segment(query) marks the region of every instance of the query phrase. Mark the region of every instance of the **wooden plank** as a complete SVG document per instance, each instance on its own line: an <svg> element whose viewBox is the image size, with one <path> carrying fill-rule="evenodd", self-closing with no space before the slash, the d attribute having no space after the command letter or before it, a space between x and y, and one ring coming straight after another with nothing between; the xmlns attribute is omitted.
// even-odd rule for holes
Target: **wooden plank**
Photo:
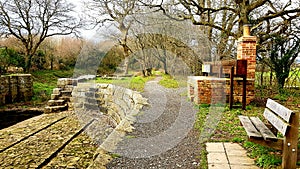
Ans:
<svg viewBox="0 0 300 169"><path fill-rule="evenodd" d="M290 118L292 113L293 113L293 111L287 108L271 99L268 99L267 102L266 107L273 111L273 112L277 114L287 122L290 122Z"/></svg>
<svg viewBox="0 0 300 169"><path fill-rule="evenodd" d="M233 85L234 81L234 68L232 65L230 72L230 92L229 99L230 111L233 107L233 99L234 101L233 95L234 89L233 91L234 83Z"/></svg>
<svg viewBox="0 0 300 169"><path fill-rule="evenodd" d="M252 123L250 119L248 118L250 117L244 116L238 116L242 124L246 131L248 136L251 138L262 138L262 135L260 133L255 127Z"/></svg>
<svg viewBox="0 0 300 169"><path fill-rule="evenodd" d="M286 135L287 127L288 129L289 124L286 123L280 118L267 108L266 108L264 112L264 116L276 129L284 135Z"/></svg>
<svg viewBox="0 0 300 169"><path fill-rule="evenodd" d="M285 142L283 146L282 163L282 168L285 169L296 169L297 167L296 162L297 164L297 159L298 143L299 125L299 114L298 112L294 112L291 118L291 126L285 138Z"/></svg>
<svg viewBox="0 0 300 169"><path fill-rule="evenodd" d="M252 122L259 131L262 136L263 136L264 140L277 140L277 138L267 126L257 117L250 117L250 118Z"/></svg>
<svg viewBox="0 0 300 169"><path fill-rule="evenodd" d="M242 110L246 110L246 93L247 87L246 84L247 86L246 82L247 84L246 77L245 75L243 78L243 84L242 99Z"/></svg>

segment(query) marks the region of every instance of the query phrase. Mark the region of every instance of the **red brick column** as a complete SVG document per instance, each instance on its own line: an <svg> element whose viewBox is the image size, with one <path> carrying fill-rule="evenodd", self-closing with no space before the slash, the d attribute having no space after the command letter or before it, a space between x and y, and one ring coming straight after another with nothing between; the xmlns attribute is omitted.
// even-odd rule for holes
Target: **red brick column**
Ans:
<svg viewBox="0 0 300 169"><path fill-rule="evenodd" d="M256 45L257 39L255 36L251 36L249 32L250 32L250 29L248 25L244 26L244 33L243 37L239 38L238 42L237 53L237 59L240 60L247 60L247 104L249 104L254 98L255 82L254 84L255 79L256 59Z"/></svg>
<svg viewBox="0 0 300 169"><path fill-rule="evenodd" d="M257 38L254 36L250 36L249 33L249 26L244 26L244 33L243 37L239 38L238 42L237 55L237 59L240 60L247 60L247 79L255 79L256 60L256 46Z"/></svg>

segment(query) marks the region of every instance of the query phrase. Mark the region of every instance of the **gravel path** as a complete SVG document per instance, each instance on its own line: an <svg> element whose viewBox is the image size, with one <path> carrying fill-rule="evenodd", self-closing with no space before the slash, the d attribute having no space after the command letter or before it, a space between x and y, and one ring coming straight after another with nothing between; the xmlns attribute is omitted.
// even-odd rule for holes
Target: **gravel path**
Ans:
<svg viewBox="0 0 300 169"><path fill-rule="evenodd" d="M195 120L196 112L192 103L188 102L186 98L186 88L174 89L168 89L164 88L158 84L159 78L156 78L155 80L147 82L143 96L147 98L150 106L143 109L143 111L136 117L135 130L132 132L127 134L123 140L123 141L118 144L117 149L112 153L120 158L114 158L107 166L107 168L127 168L133 169L156 168L199 168L200 145L199 142L199 132L192 128Z"/></svg>

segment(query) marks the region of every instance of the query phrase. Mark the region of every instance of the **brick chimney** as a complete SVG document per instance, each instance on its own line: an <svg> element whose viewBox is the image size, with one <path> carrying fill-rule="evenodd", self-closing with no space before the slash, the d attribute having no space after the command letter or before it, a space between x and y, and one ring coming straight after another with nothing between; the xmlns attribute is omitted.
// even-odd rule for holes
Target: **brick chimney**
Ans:
<svg viewBox="0 0 300 169"><path fill-rule="evenodd" d="M256 60L256 44L257 40L256 36L251 36L250 31L250 26L248 25L244 25L243 28L243 37L242 37L238 39L237 58L239 60L247 60L247 66L248 64L247 71L247 79L255 79Z"/></svg>
<svg viewBox="0 0 300 169"><path fill-rule="evenodd" d="M243 30L243 36L238 39L237 54L237 60L247 60L247 78L246 99L246 103L248 104L254 99L255 95L255 80L256 60L256 44L257 40L256 36L251 36L250 31L250 26L248 25L244 25Z"/></svg>

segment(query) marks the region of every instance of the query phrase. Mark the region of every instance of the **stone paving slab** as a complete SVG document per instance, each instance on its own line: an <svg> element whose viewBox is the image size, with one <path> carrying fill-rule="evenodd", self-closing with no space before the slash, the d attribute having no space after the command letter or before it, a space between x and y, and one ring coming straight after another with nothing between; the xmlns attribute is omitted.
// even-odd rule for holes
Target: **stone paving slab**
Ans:
<svg viewBox="0 0 300 169"><path fill-rule="evenodd" d="M0 148L7 146L10 148L5 149L1 149L0 156L0 168L21 168L19 169L28 168L39 168L40 166L44 168L87 168L89 165L98 146L96 144L85 132L80 132L83 126L82 126L73 112L63 112L62 113L52 114L44 114L27 120L10 127L0 130ZM12 146L8 146L17 141L20 141ZM57 152L59 153L54 156L52 155ZM50 124L49 128L44 127ZM55 120L60 120L55 123L54 124ZM79 132L79 136L75 134ZM48 159L52 161L47 162ZM66 143L67 145L63 147ZM45 163L45 165L41 165Z"/></svg>
<svg viewBox="0 0 300 169"><path fill-rule="evenodd" d="M45 114L31 118L20 123L18 123L10 127L0 130L0 150L1 150L10 145L33 133L46 126L53 122L54 122L60 119L69 115L69 113L59 113L57 114L48 114L50 115Z"/></svg>
<svg viewBox="0 0 300 169"><path fill-rule="evenodd" d="M53 125L47 129L40 132L32 136L20 143L1 153L0 156L0 161L2 162L1 166L6 167L13 166L17 168L36 168L40 164L47 158L59 147L63 144L65 140L69 139L71 137L76 133L79 128L78 122L73 118L69 118L69 117ZM68 130L65 129L68 128Z"/></svg>
<svg viewBox="0 0 300 169"><path fill-rule="evenodd" d="M229 165L230 164L208 164L208 168L211 169L231 169Z"/></svg>
<svg viewBox="0 0 300 169"><path fill-rule="evenodd" d="M207 157L208 159L208 163L211 164L228 164L227 156L226 156L225 152L220 152L222 153L218 152L216 153L210 152L212 153L208 153Z"/></svg>
<svg viewBox="0 0 300 169"><path fill-rule="evenodd" d="M254 160L249 158L246 153L246 150L242 148L239 144L233 143L206 143L206 149L208 153L207 157L208 159L208 169L259 169L259 167L255 166L254 161Z"/></svg>

